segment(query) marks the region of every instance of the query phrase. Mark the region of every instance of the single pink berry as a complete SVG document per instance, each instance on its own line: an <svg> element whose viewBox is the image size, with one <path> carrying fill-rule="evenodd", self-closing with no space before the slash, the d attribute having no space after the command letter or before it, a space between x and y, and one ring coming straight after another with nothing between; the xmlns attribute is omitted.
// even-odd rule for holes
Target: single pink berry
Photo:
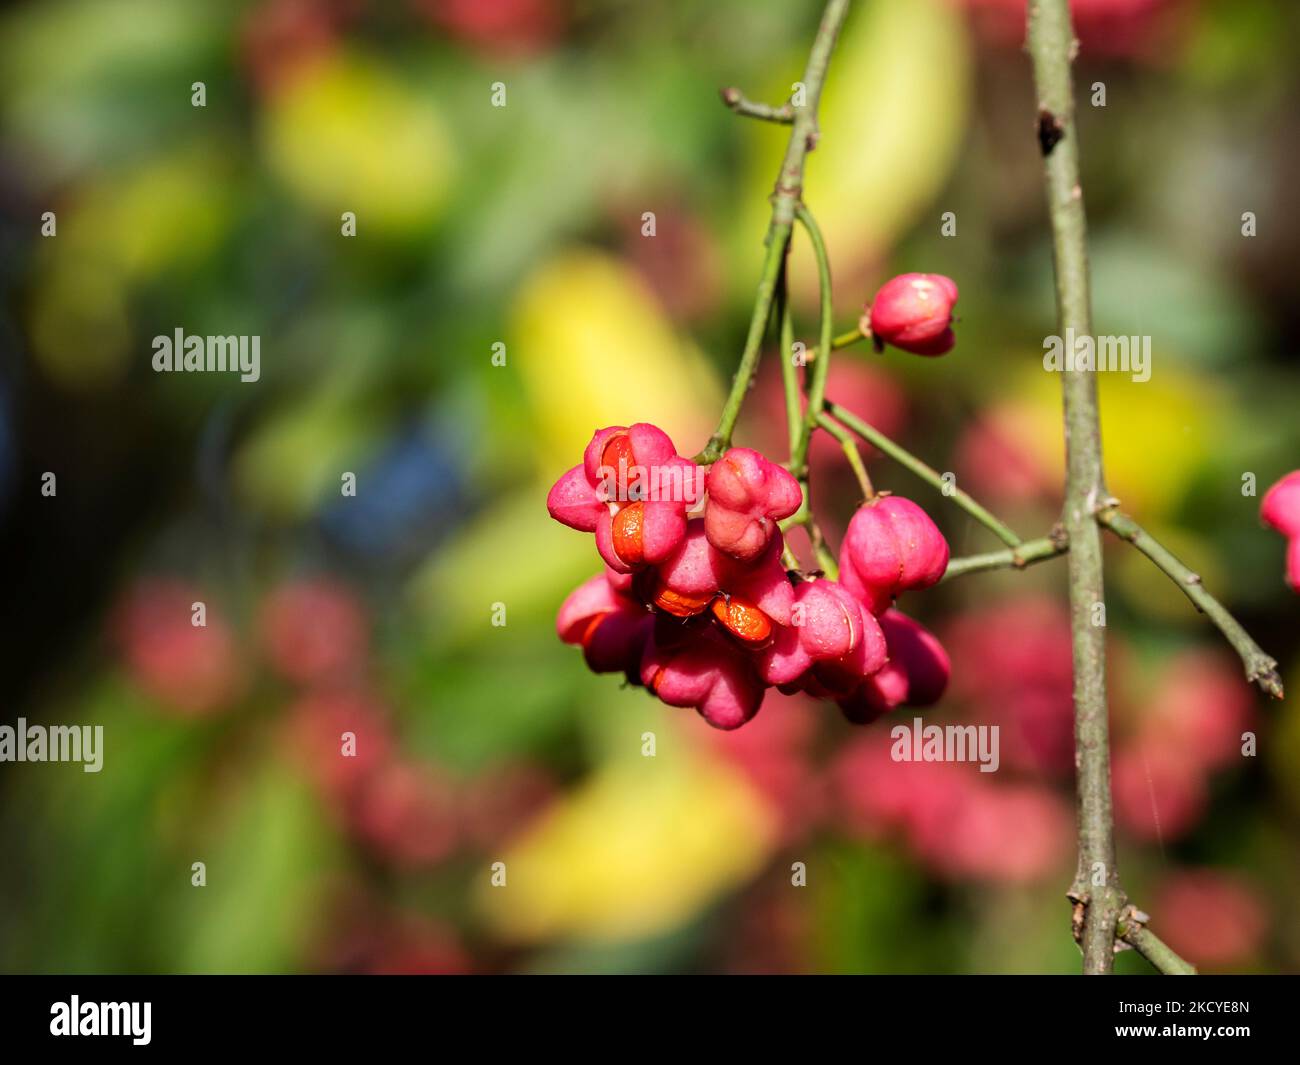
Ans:
<svg viewBox="0 0 1300 1065"><path fill-rule="evenodd" d="M782 692L801 691L814 697L837 700L848 697L861 688L864 682L884 666L887 659L887 648L884 635L875 616L860 605L861 634L846 652L836 657L813 657L812 664L791 683L780 685ZM799 614L796 608L792 613L792 623ZM849 594L848 599L857 599Z"/></svg>
<svg viewBox="0 0 1300 1065"><path fill-rule="evenodd" d="M763 553L777 527L776 522L795 513L802 502L802 492L796 480L789 472L749 448L731 448L711 467L706 483L709 498L705 513L705 530L711 545L741 561L753 560Z"/></svg>
<svg viewBox="0 0 1300 1065"><path fill-rule="evenodd" d="M1270 487L1261 501L1260 512L1262 520L1288 538L1300 537L1300 469L1287 474Z"/></svg>
<svg viewBox="0 0 1300 1065"><path fill-rule="evenodd" d="M553 518L563 524L578 531L595 532L601 514L607 512L607 507L598 497L596 489L589 481L581 464L570 469L557 480L548 493L547 502L548 511Z"/></svg>
<svg viewBox="0 0 1300 1065"><path fill-rule="evenodd" d="M801 583L795 589L790 625L779 630L772 644L764 651L759 660L759 673L769 685L790 685L818 661L849 656L866 637L862 604L836 581L820 579Z"/></svg>
<svg viewBox="0 0 1300 1065"><path fill-rule="evenodd" d="M557 614L557 633L564 642L582 647L587 666L595 673L622 672L635 677L654 617L636 600L618 590L613 579L608 574L599 574L584 582L567 597Z"/></svg>
<svg viewBox="0 0 1300 1065"><path fill-rule="evenodd" d="M852 721L865 721L903 705L918 707L934 705L946 691L951 669L949 657L938 638L918 622L891 608L879 617L879 622L887 643L889 659L881 669L866 679L862 687L843 709Z"/></svg>
<svg viewBox="0 0 1300 1065"><path fill-rule="evenodd" d="M912 353L931 356L944 354L954 346L955 337L951 328L953 307L958 297L957 286L950 278L935 274L908 273L891 279L877 293L868 311L871 334L880 343L886 343Z"/></svg>
<svg viewBox="0 0 1300 1065"><path fill-rule="evenodd" d="M647 689L667 705L694 708L712 727L728 730L740 727L756 714L763 700L764 688L748 655L730 642L717 629L673 630L660 622L647 646L641 664L640 679Z"/></svg>
<svg viewBox="0 0 1300 1065"><path fill-rule="evenodd" d="M671 439L659 427L639 422L629 427L613 426L598 430L585 450L583 463L567 471L551 488L547 501L548 511L559 522L580 531L595 532L597 547L604 561L618 572L628 573L663 561L680 543L686 531L686 512L703 497L703 476L694 463L677 454Z"/></svg>
<svg viewBox="0 0 1300 1065"><path fill-rule="evenodd" d="M882 614L903 591L926 588L938 582L946 570L949 558L949 547L941 532L921 507L903 497L887 495L878 497L860 507L851 520L841 548L840 558L841 582L876 615Z"/></svg>

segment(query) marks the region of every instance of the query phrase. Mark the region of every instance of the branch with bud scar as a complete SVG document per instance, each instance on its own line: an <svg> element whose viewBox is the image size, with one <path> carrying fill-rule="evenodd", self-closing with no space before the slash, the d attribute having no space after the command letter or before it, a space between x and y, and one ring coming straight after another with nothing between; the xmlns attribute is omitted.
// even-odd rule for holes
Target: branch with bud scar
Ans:
<svg viewBox="0 0 1300 1065"><path fill-rule="evenodd" d="M1194 605L1212 621L1240 656L1244 667L1247 681L1257 685L1266 693L1277 699L1283 698L1284 692L1276 661L1260 648L1235 618L1203 585L1201 578L1127 515L1118 509L1119 500L1107 499L1096 513L1097 521L1143 553L1177 585Z"/></svg>
<svg viewBox="0 0 1300 1065"><path fill-rule="evenodd" d="M728 87L719 92L724 103L732 110L738 114L780 124L790 124L794 122L795 110L793 103L789 101L778 107L748 100L737 87Z"/></svg>

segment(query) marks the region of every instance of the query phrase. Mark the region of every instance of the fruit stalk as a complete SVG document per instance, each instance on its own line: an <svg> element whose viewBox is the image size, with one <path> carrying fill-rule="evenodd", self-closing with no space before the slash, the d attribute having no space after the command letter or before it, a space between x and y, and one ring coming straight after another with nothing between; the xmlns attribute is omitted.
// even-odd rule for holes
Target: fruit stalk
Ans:
<svg viewBox="0 0 1300 1065"><path fill-rule="evenodd" d="M801 195L806 155L816 144L818 106L831 55L848 10L849 0L828 0L809 55L802 81L804 99L801 106L794 106L791 134L772 196L772 213L765 240L767 250L745 346L717 427L709 441L693 461L701 464L713 463L729 446L736 422L758 364L762 342L771 313L778 280L784 264Z"/></svg>

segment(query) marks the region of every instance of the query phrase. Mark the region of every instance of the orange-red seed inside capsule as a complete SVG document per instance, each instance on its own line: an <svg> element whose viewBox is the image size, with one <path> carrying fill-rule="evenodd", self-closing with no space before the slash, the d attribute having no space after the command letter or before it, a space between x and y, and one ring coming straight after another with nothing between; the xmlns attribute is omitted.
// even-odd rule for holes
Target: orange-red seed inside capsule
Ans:
<svg viewBox="0 0 1300 1065"><path fill-rule="evenodd" d="M713 602L712 609L715 616L726 629L742 640L749 643L761 643L770 637L772 629L771 622L767 615L753 604L733 594L729 599L720 597Z"/></svg>
<svg viewBox="0 0 1300 1065"><path fill-rule="evenodd" d="M629 566L641 565L644 561L643 528L644 504L638 501L625 506L614 516L612 524L612 536L614 549L620 559Z"/></svg>
<svg viewBox="0 0 1300 1065"><path fill-rule="evenodd" d="M697 615L703 612L708 606L712 596L695 597L676 592L661 583L653 599L654 605L672 615L685 618Z"/></svg>
<svg viewBox="0 0 1300 1065"><path fill-rule="evenodd" d="M628 482L632 479L631 469L635 464L630 438L624 433L611 438L602 452L602 466L607 468L612 473L617 491L614 498L621 500L626 499Z"/></svg>

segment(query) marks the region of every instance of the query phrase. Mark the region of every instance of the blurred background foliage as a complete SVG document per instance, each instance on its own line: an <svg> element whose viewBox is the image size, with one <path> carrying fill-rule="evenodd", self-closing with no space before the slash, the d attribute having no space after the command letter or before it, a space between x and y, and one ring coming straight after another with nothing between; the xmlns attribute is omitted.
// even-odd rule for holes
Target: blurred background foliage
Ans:
<svg viewBox="0 0 1300 1065"><path fill-rule="evenodd" d="M547 519L543 492L602 424L655 421L689 454L705 440L744 335L784 129L735 118L716 99L724 84L779 102L799 75L821 5L744 0L647 4L618 0L50 0L13 4L0 18L0 195L6 300L0 323L0 507L3 511L5 720L104 725L104 771L19 763L0 766L0 967L21 971L1075 971L1064 892L1073 872L1068 647L1061 565L956 580L914 604L954 654L953 690L930 718L1002 724L1003 770L899 765L881 756L889 722L859 731L826 707L774 696L747 728L727 736L587 670L552 629L555 607L598 563L590 542ZM1154 338L1151 381L1103 380L1105 454L1112 491L1204 575L1299 685L1296 597L1282 586L1282 541L1261 528L1242 474L1266 486L1297 463L1299 91L1295 6L1262 0L1078 0L1080 91L1105 85L1105 105L1080 109L1098 330ZM891 272L942 271L961 286L959 346L939 361L855 348L838 355L830 392L993 503L1026 536L1047 531L1059 502L1062 450L1056 385L1039 363L1054 311L1021 1L863 0L855 5L831 71L805 195L830 243L840 330ZM1300 965L1300 712L1256 700L1202 618L1145 559L1108 547L1117 810L1125 880L1161 935L1208 970L1295 971ZM175 330L261 336L261 381L151 371L151 338ZM879 457L872 476L930 507L959 554L992 548L985 532ZM741 443L783 451L776 366L769 357L741 422ZM836 537L853 505L852 479L824 446L813 485ZM799 336L816 334L812 258L799 242L792 259ZM357 733L358 758L339 760L341 731ZM1258 732L1258 756L1240 756L1241 731Z"/></svg>

